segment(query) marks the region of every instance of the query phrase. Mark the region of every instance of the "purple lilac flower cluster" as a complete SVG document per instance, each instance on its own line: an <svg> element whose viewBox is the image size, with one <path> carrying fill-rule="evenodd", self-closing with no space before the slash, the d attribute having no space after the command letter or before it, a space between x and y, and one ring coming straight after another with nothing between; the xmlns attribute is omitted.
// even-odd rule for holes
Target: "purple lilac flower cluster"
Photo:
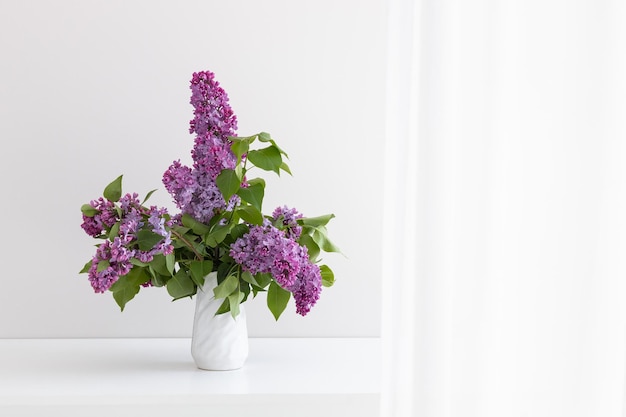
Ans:
<svg viewBox="0 0 626 417"><path fill-rule="evenodd" d="M131 258L135 258L142 262L148 263L153 260L154 255L159 254L167 255L173 251L170 232L165 228L171 226L170 221L166 220L167 210L152 205L149 209L142 206L138 199L138 194L125 194L119 201L119 211L114 203L102 198L90 202L91 206L98 212L92 216L83 215L83 222L81 226L91 237L103 237L119 221L119 230L117 236L99 245L88 272L90 282L95 292L101 293L107 291L120 277L129 273L132 268ZM140 250L137 245L138 233L141 229L148 230L164 238L158 242L148 251Z"/></svg>
<svg viewBox="0 0 626 417"><path fill-rule="evenodd" d="M302 231L302 227L297 224L297 219L304 217L295 209L290 209L286 206L282 207L277 207L272 214L273 220L281 222L281 229L285 231L285 235L289 238L294 240L298 240L300 236Z"/></svg>
<svg viewBox="0 0 626 417"><path fill-rule="evenodd" d="M295 219L302 217L297 211L282 207L275 210L273 214L273 222L282 217L282 225L286 227L281 230L273 225L271 220L265 219L263 226L252 226L249 232L237 240L231 245L230 256L247 271L253 274L262 273L270 273L281 287L293 293L296 304L296 312L304 317L317 302L321 291L321 272L318 266L314 264L309 260L307 248L298 244L297 240L301 232L301 227L297 225Z"/></svg>
<svg viewBox="0 0 626 417"><path fill-rule="evenodd" d="M83 214L83 223L80 225L87 234L93 237L98 237L103 234L105 230L113 226L119 219L113 203L101 197L97 200L91 200L90 205L99 212L91 218Z"/></svg>
<svg viewBox="0 0 626 417"><path fill-rule="evenodd" d="M190 122L190 133L196 133L192 154L193 168L182 165L179 161L175 161L164 174L163 181L165 187L172 196L178 208L200 221L207 223L219 210L230 209L238 201L236 196L226 204L215 182L216 177L225 169L234 169L237 161L230 149L229 136L234 136L237 128L237 120L228 102L228 96L215 79L212 72L206 71L193 74L190 87L192 92L190 103L194 106L194 118Z"/></svg>

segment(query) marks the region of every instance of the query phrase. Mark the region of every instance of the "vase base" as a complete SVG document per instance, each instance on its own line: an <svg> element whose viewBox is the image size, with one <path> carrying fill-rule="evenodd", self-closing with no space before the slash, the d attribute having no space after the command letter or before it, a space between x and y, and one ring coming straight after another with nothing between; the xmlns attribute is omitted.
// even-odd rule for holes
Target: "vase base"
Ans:
<svg viewBox="0 0 626 417"><path fill-rule="evenodd" d="M205 367L197 365L196 366L199 370L213 372L223 372L234 371L242 369L244 365L233 367Z"/></svg>

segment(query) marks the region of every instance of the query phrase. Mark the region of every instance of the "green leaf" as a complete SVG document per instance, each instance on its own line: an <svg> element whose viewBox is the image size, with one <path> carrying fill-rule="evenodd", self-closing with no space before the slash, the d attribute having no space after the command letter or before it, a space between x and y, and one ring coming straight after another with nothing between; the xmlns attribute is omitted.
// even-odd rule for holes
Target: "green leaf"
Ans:
<svg viewBox="0 0 626 417"><path fill-rule="evenodd" d="M234 171L237 177L237 178L241 179L242 182L245 174L243 166L242 165L238 163L235 167ZM240 185L241 187L241 184Z"/></svg>
<svg viewBox="0 0 626 417"><path fill-rule="evenodd" d="M232 264L228 262L224 262L220 264L219 265L217 269L217 282L220 283L224 281L229 274L230 276L231 270L231 266Z"/></svg>
<svg viewBox="0 0 626 417"><path fill-rule="evenodd" d="M120 227L121 222L119 221L115 223L111 228L108 235L109 240L113 241L115 237L117 237L119 233Z"/></svg>
<svg viewBox="0 0 626 417"><path fill-rule="evenodd" d="M151 268L150 269L150 273L152 277L151 280L153 286L158 287L162 287L166 285L168 280L171 279L171 276L164 276L160 274L159 274Z"/></svg>
<svg viewBox="0 0 626 417"><path fill-rule="evenodd" d="M87 273L91 267L92 263L91 259L90 261L87 262L80 271L79 274L82 273Z"/></svg>
<svg viewBox="0 0 626 417"><path fill-rule="evenodd" d="M113 292L113 297L116 302L122 311L124 310L125 306L129 301L133 299L140 289L140 286L132 286L134 287L127 286L122 290Z"/></svg>
<svg viewBox="0 0 626 417"><path fill-rule="evenodd" d="M261 142L268 142L273 141L270 134L267 132L260 132L257 136Z"/></svg>
<svg viewBox="0 0 626 417"><path fill-rule="evenodd" d="M250 179L247 181L249 186L253 186L260 185L264 188L265 188L266 184L265 180L262 178L252 178L254 179Z"/></svg>
<svg viewBox="0 0 626 417"><path fill-rule="evenodd" d="M245 281L253 285L259 286L259 284L254 277L249 271L243 271L241 275L241 278Z"/></svg>
<svg viewBox="0 0 626 417"><path fill-rule="evenodd" d="M166 268L170 275L174 275L175 257L174 252L172 252L165 256L166 264Z"/></svg>
<svg viewBox="0 0 626 417"><path fill-rule="evenodd" d="M242 136L228 136L228 140L234 143L236 142L245 141L252 143L258 136L258 134L256 134L256 135L244 137Z"/></svg>
<svg viewBox="0 0 626 417"><path fill-rule="evenodd" d="M136 258L131 258L130 261L131 264L136 266L143 267L148 267L149 265L150 264L141 261Z"/></svg>
<svg viewBox="0 0 626 417"><path fill-rule="evenodd" d="M240 304L246 301L251 291L251 285L246 282L241 282L240 280L240 289L242 296L240 303Z"/></svg>
<svg viewBox="0 0 626 417"><path fill-rule="evenodd" d="M267 287L273 280L271 274L267 273L259 273L254 276L254 277L258 284L258 287L263 288Z"/></svg>
<svg viewBox="0 0 626 417"><path fill-rule="evenodd" d="M261 212L256 208L252 206L241 206L237 209L237 213L242 219L251 224L257 225L261 225L263 222L263 216Z"/></svg>
<svg viewBox="0 0 626 417"><path fill-rule="evenodd" d="M112 202L117 202L121 198L122 192L122 175L121 175L105 187L103 194L106 199Z"/></svg>
<svg viewBox="0 0 626 417"><path fill-rule="evenodd" d="M239 178L234 170L228 169L224 169L217 177L215 181L225 201L228 202L232 195L234 195L239 189L241 185L241 178Z"/></svg>
<svg viewBox="0 0 626 417"><path fill-rule="evenodd" d="M210 227L194 219L190 214L184 213L181 219L183 225L189 228L196 234L202 236L210 231Z"/></svg>
<svg viewBox="0 0 626 417"><path fill-rule="evenodd" d="M176 226L172 227L172 231L173 230L179 234L182 235L186 234L192 228L188 227L179 226ZM193 219L192 217L187 214L185 214L185 215L192 219ZM202 224L201 222L200 224Z"/></svg>
<svg viewBox="0 0 626 417"><path fill-rule="evenodd" d="M237 289L239 282L238 278L234 275L230 275L223 281L219 285L215 287L213 291L216 298L226 298Z"/></svg>
<svg viewBox="0 0 626 417"><path fill-rule="evenodd" d="M297 219L298 224L305 226L310 226L314 227L325 226L331 219L335 217L334 213L310 218L303 218Z"/></svg>
<svg viewBox="0 0 626 417"><path fill-rule="evenodd" d="M282 164L282 158L280 152L276 146L269 146L269 147L258 150L249 151L247 155L248 160L256 166L264 170L269 171L273 171L279 175L280 173L279 171Z"/></svg>
<svg viewBox="0 0 626 417"><path fill-rule="evenodd" d="M314 231L312 238L318 244L320 248L326 252L341 252L339 248L330 241L326 235L325 231L321 231L319 228Z"/></svg>
<svg viewBox="0 0 626 417"><path fill-rule="evenodd" d="M279 169L281 169L286 172L290 175L292 175L291 171L288 165L284 162L283 161Z"/></svg>
<svg viewBox="0 0 626 417"><path fill-rule="evenodd" d="M190 268L191 276L193 280L198 286L202 287L204 284L204 278L212 271L213 263L211 260L205 260L199 261L195 260L190 262Z"/></svg>
<svg viewBox="0 0 626 417"><path fill-rule="evenodd" d="M140 250L144 251L148 251L154 248L154 246L162 240L164 237L149 230L142 229L137 232L137 243Z"/></svg>
<svg viewBox="0 0 626 417"><path fill-rule="evenodd" d="M98 273L103 271L107 269L110 265L109 261L107 260L103 260L99 262L97 266L97 271Z"/></svg>
<svg viewBox="0 0 626 417"><path fill-rule="evenodd" d="M121 309L123 311L126 304L135 297L135 295L139 292L141 284L148 282L150 278L145 269L140 267L133 267L128 274L119 278L110 288L113 293L113 297Z"/></svg>
<svg viewBox="0 0 626 417"><path fill-rule="evenodd" d="M229 232L230 228L229 224L224 225L217 224L213 228L204 238L204 240L209 247L216 247L225 239Z"/></svg>
<svg viewBox="0 0 626 417"><path fill-rule="evenodd" d="M167 281L167 285L166 285L168 293L172 296L174 300L194 295L196 292L196 286L192 280L183 269L180 269L171 279Z"/></svg>
<svg viewBox="0 0 626 417"><path fill-rule="evenodd" d="M231 317L235 318L239 315L240 311L240 303L243 298L244 294L237 290L228 296L229 303L230 307Z"/></svg>
<svg viewBox="0 0 626 417"><path fill-rule="evenodd" d="M258 134L259 140L262 142L268 142L275 146L279 151L279 152L287 157L288 157L287 153L283 151L271 137L269 133L265 132L262 132Z"/></svg>
<svg viewBox="0 0 626 417"><path fill-rule="evenodd" d="M148 200L155 191L157 191L157 189L154 189L147 193L146 197L144 199L141 204L142 205Z"/></svg>
<svg viewBox="0 0 626 417"><path fill-rule="evenodd" d="M330 287L334 284L335 280L333 271L326 265L322 265L321 264L320 269L322 280L322 285L325 287Z"/></svg>
<svg viewBox="0 0 626 417"><path fill-rule="evenodd" d="M275 319L278 320L280 316L285 309L291 296L290 292L282 288L273 280L270 284L269 289L267 295L267 304Z"/></svg>
<svg viewBox="0 0 626 417"><path fill-rule="evenodd" d="M303 246L307 247L308 255L310 260L315 261L321 252L320 248L310 235L306 234L302 234L299 240L299 244Z"/></svg>
<svg viewBox="0 0 626 417"><path fill-rule="evenodd" d="M241 223L232 227L230 234L231 243L233 242L244 235L245 233L249 232L249 227L245 224Z"/></svg>
<svg viewBox="0 0 626 417"><path fill-rule="evenodd" d="M231 149L236 156L238 161L241 161L242 155L248 152L251 141L249 138L245 140L242 140L232 141Z"/></svg>
<svg viewBox="0 0 626 417"><path fill-rule="evenodd" d="M249 186L244 188L240 188L237 193L241 198L244 201L248 203L260 211L262 210L262 204L264 196L265 182L259 178L254 180L261 180L253 182L253 180L249 181Z"/></svg>
<svg viewBox="0 0 626 417"><path fill-rule="evenodd" d="M251 285L253 294L254 298L255 297L257 296L258 292L265 292L266 290L264 288L258 287L254 285Z"/></svg>
<svg viewBox="0 0 626 417"><path fill-rule="evenodd" d="M165 256L161 254L154 255L152 260L149 264L155 272L161 275L166 276L173 276L173 270L170 271L167 265L167 260Z"/></svg>
<svg viewBox="0 0 626 417"><path fill-rule="evenodd" d="M83 204L81 207L81 211L84 215L88 217L92 217L99 213L99 210L93 207L89 204Z"/></svg>
<svg viewBox="0 0 626 417"><path fill-rule="evenodd" d="M229 299L228 297L224 299L224 300L216 312L215 315L218 315L226 313L230 311L230 306Z"/></svg>

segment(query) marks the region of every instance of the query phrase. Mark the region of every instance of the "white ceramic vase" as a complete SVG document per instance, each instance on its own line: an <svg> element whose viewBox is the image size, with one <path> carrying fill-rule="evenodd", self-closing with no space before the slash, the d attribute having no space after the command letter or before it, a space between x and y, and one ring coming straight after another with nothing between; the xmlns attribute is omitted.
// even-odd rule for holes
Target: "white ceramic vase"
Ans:
<svg viewBox="0 0 626 417"><path fill-rule="evenodd" d="M206 370L214 370L218 371L240 369L244 364L248 355L248 338L245 309L244 304L240 305L240 314L234 319L230 313L214 315L222 303L224 299L215 299L213 291L217 284L217 272L211 272L205 279L203 287L198 289L194 319L191 350L192 356L198 368Z"/></svg>

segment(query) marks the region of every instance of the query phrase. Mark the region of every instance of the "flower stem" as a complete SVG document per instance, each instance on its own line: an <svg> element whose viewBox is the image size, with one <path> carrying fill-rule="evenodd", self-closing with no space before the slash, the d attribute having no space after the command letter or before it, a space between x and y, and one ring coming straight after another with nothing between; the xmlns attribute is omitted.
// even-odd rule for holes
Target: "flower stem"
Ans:
<svg viewBox="0 0 626 417"><path fill-rule="evenodd" d="M185 244L195 255L198 260L202 261L203 259L202 255L194 248L192 244L179 233L173 229L171 229L171 233L173 234Z"/></svg>

